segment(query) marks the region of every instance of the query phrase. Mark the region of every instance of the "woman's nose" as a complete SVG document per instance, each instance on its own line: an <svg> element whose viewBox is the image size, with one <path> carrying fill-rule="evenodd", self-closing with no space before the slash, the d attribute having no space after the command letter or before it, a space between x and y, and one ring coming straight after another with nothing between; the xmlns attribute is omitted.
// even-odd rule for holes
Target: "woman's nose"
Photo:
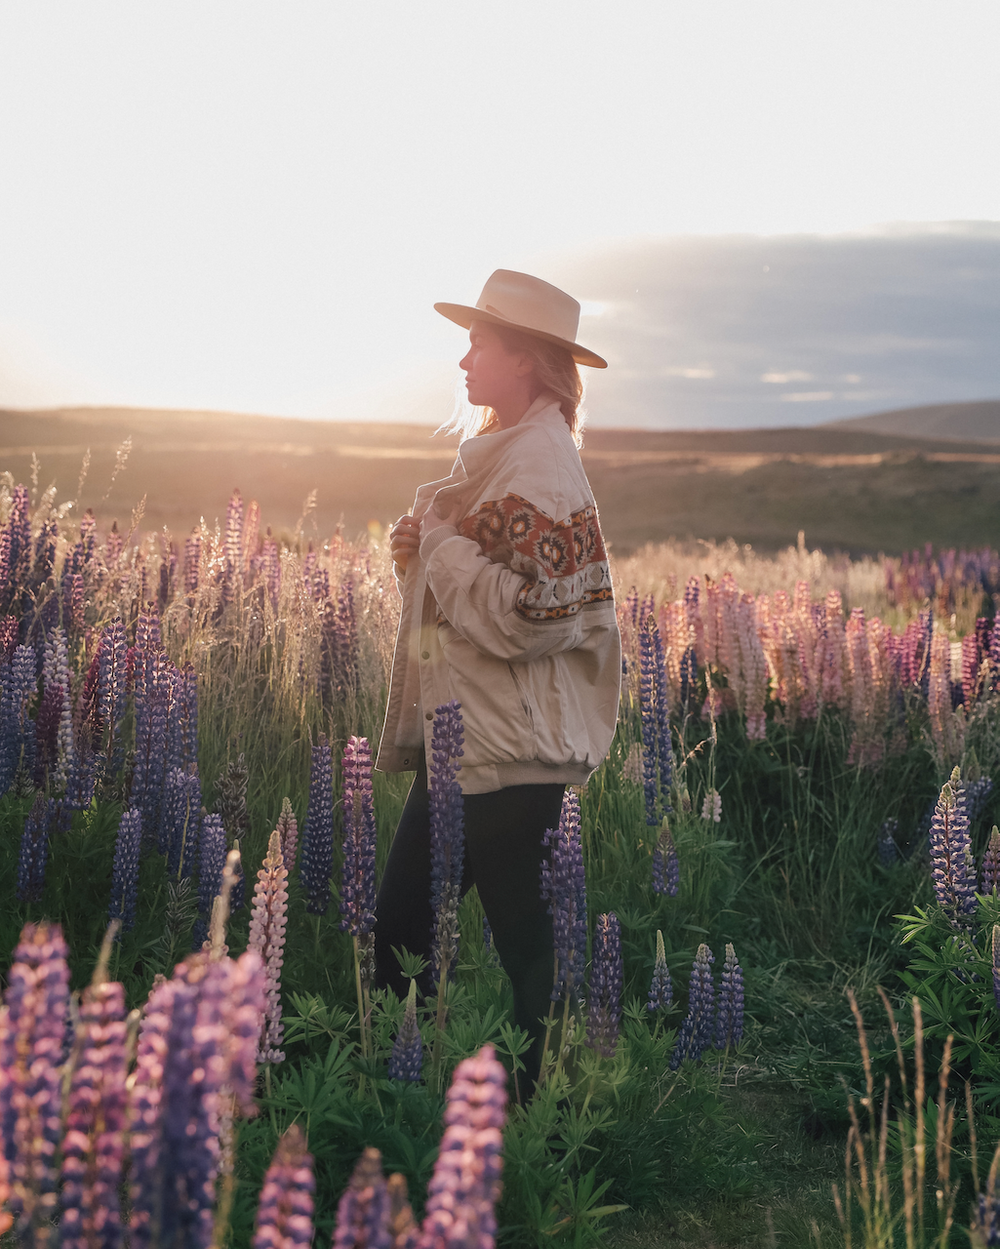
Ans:
<svg viewBox="0 0 1000 1249"><path fill-rule="evenodd" d="M467 372L471 365L471 349L462 359L459 363L459 368Z"/></svg>

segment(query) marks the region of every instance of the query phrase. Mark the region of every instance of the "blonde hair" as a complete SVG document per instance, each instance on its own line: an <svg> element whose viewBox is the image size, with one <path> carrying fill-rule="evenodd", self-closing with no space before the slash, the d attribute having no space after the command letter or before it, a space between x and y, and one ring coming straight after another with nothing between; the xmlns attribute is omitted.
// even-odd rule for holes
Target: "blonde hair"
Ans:
<svg viewBox="0 0 1000 1249"><path fill-rule="evenodd" d="M528 333L491 323L491 327L501 339L509 353L523 352L532 358L534 375L540 393L551 394L558 399L561 411L577 446L581 445L585 415L582 408L584 382L577 365L568 349ZM447 425L448 432L460 432L465 438L491 432L498 427L498 418L492 408L482 407L474 408L463 402L459 392L454 418Z"/></svg>

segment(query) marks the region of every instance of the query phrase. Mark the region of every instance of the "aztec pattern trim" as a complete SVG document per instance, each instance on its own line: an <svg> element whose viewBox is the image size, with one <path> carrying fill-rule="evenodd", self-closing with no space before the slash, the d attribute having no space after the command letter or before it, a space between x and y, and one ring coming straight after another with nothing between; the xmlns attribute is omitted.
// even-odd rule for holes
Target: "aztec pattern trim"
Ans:
<svg viewBox="0 0 1000 1249"><path fill-rule="evenodd" d="M461 535L477 542L484 554L495 563L502 563L528 580L519 594L516 609L519 615L534 622L572 617L589 605L613 601L611 577L595 505L589 505L573 513L568 519L557 521L520 496L509 492L503 499L487 501L458 525Z"/></svg>

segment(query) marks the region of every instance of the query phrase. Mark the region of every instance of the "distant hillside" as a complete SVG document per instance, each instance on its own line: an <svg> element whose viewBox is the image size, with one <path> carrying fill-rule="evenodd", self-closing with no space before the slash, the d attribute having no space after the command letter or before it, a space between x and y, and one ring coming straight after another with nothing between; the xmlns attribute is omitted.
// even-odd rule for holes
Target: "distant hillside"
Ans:
<svg viewBox="0 0 1000 1249"><path fill-rule="evenodd" d="M1000 442L1000 400L987 400L936 404L881 412L866 416L831 422L821 428L853 430L915 438L972 440L986 442Z"/></svg>
<svg viewBox="0 0 1000 1249"><path fill-rule="evenodd" d="M883 433L849 422L819 427L725 431L649 431L597 428L588 431L583 456L600 508L605 534L619 554L663 538L734 539L766 551L793 543L801 528L809 543L830 550L897 553L919 545L1000 546L1000 445ZM448 475L458 440L415 425L305 421L255 415L89 408L42 412L0 411L0 469L29 484L35 472L40 489L55 482L60 500L76 499L84 454L91 457L78 507L92 507L104 527L114 518L127 527L134 505L145 496L144 530L166 529L178 542L203 518L210 527L223 518L233 488L260 502L263 523L288 534L301 524L308 539L324 542L340 523L351 536L379 529L409 507L418 484ZM125 467L113 478L117 450L127 437L132 443Z"/></svg>

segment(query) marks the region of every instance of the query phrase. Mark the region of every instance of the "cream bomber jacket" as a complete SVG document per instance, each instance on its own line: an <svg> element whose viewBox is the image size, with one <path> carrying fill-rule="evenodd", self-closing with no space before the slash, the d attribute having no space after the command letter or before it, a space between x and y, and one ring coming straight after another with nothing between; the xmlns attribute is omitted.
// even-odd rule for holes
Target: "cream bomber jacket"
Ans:
<svg viewBox="0 0 1000 1249"><path fill-rule="evenodd" d="M556 400L544 394L514 427L462 441L451 476L418 489L412 514L419 519L437 498L445 511L460 503L458 527L439 525L424 536L401 581L403 603L392 668L387 711L375 767L386 772L416 769L421 747L430 760L434 708L454 698L461 704L466 744L458 779L464 793L485 793L516 784L552 782L583 784L607 753L616 725L621 671L621 651L609 567L593 498L578 452Z"/></svg>

